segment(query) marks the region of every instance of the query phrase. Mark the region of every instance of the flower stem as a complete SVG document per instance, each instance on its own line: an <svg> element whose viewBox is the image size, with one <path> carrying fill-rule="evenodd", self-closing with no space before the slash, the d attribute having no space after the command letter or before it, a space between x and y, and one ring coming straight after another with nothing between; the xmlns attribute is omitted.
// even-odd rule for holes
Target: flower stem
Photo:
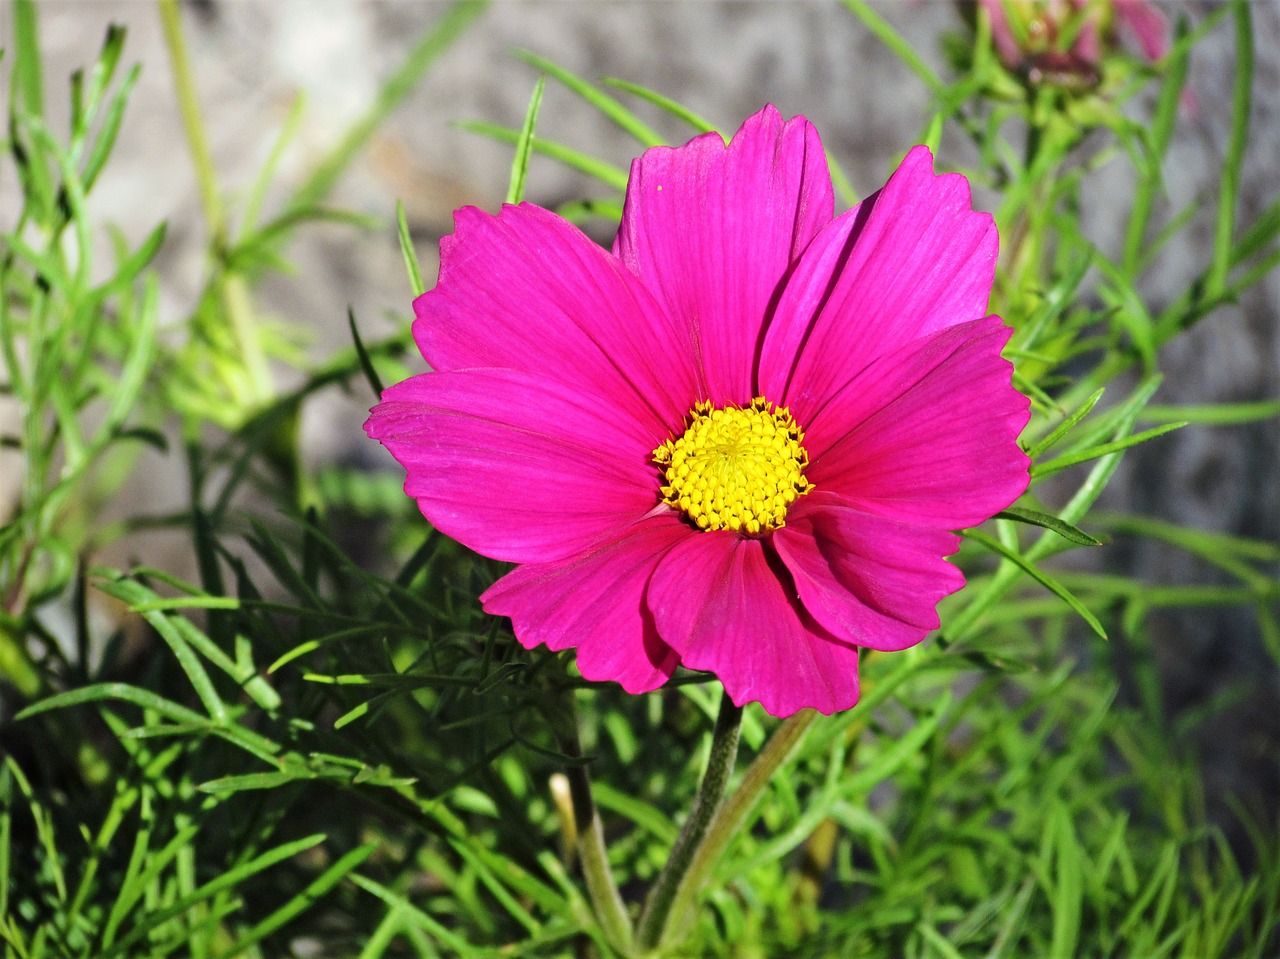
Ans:
<svg viewBox="0 0 1280 959"><path fill-rule="evenodd" d="M713 818L702 841L697 848L675 891L671 907L654 945L671 943L677 940L683 933L711 870L720 859L730 842L740 831L761 795L776 773L795 752L818 714L815 710L805 709L792 716L778 728L748 769L738 788Z"/></svg>
<svg viewBox="0 0 1280 959"><path fill-rule="evenodd" d="M629 955L633 932L631 923L609 866L602 825L594 801L586 765L579 761L582 755L575 714L570 698L565 715L557 717L560 721L553 723L561 750L574 761L565 768L573 811L577 852L588 894L596 917L610 944L621 953Z"/></svg>
<svg viewBox="0 0 1280 959"><path fill-rule="evenodd" d="M637 927L637 944L643 950L651 949L657 945L687 871L721 803L736 760L743 709L735 705L726 693L722 697L713 734L706 770L688 817L664 866L647 900Z"/></svg>

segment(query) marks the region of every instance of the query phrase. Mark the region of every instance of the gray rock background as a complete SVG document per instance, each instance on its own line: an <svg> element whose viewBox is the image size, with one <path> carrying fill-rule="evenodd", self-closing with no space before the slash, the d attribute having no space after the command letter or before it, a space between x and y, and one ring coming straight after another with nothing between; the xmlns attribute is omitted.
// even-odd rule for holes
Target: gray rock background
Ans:
<svg viewBox="0 0 1280 959"><path fill-rule="evenodd" d="M403 200L417 235L424 279L435 277L434 239L450 230L452 209L467 202L493 209L503 198L510 161L510 148L451 127L453 119L474 118L519 126L536 74L511 54L516 47L536 50L585 77L617 76L657 89L730 129L766 101L812 118L861 195L881 184L893 157L916 138L929 101L923 85L835 0L627 2L616 0L496 0L434 67L339 186L334 204L390 219L397 199ZM306 0L189 0L183 11L209 136L225 190L242 199L296 96L307 98L302 126L281 167L280 186L298 183L314 157L371 102L377 88L446 6L441 2ZM117 222L136 243L160 219L171 225L162 260L165 316L175 322L189 311L203 274L203 224L154 4L140 0L39 0L50 106L65 110L66 75L93 60L108 22L129 27L125 60L145 65L115 154L94 199L99 218ZM1234 676L1267 676L1250 696L1233 698L1202 748L1214 783L1209 801L1233 790L1280 796L1280 679L1247 615L1228 610L1160 617L1156 646L1171 706L1201 705ZM1187 524L1272 540L1280 537L1280 426L1274 421L1233 429L1187 429L1131 456L1109 494L1111 505ZM290 251L299 268L295 276L273 278L259 291L259 308L312 330L317 357L346 342L345 309L352 305L367 335L379 335L406 321L410 296L392 227L371 234L325 225L309 229ZM1274 274L1236 306L1222 310L1164 352L1168 375L1161 403L1233 401L1280 396L1279 276ZM1211 209L1227 136L1233 56L1229 22L1201 47L1190 78L1199 105L1179 125L1167 186L1174 209L1198 198ZM1242 222L1274 197L1280 136L1280 2L1253 3L1258 57L1252 140L1244 177ZM636 145L557 85L551 84L542 108L539 133L595 152L625 167ZM316 463L352 455L379 462L360 430L365 406L330 396L307 408L305 455ZM946 71L936 40L960 27L953 4L941 0L881 0L875 8L907 36L935 68ZM1108 558L1156 582L1214 581L1205 565L1157 545L1119 543ZM1157 309L1203 261L1212 229L1211 215L1171 248L1145 294ZM177 461L143 471L132 493L154 510L181 507L185 488ZM547 206L594 188L550 161L534 160L527 195ZM1127 187L1122 176L1097 176L1086 230L1106 248L1120 240L1109 199ZM1199 22L1215 4L1171 1L1165 9ZM684 132L650 114L661 130L677 137ZM9 31L10 12L2 9L0 30ZM954 144L956 164L969 158Z"/></svg>

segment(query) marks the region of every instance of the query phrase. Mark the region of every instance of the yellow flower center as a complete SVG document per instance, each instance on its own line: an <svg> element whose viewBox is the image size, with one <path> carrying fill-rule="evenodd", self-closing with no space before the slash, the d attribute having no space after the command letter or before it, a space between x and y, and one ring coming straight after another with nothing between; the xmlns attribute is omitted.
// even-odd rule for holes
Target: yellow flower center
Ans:
<svg viewBox="0 0 1280 959"><path fill-rule="evenodd" d="M661 486L664 502L683 511L701 530L726 529L753 534L783 526L789 505L812 488L803 473L809 463L802 432L787 408L776 408L763 397L755 397L749 407L728 406L716 409L709 402L697 403L689 414L687 427L679 439L669 439L652 452L654 460L662 469L666 485Z"/></svg>

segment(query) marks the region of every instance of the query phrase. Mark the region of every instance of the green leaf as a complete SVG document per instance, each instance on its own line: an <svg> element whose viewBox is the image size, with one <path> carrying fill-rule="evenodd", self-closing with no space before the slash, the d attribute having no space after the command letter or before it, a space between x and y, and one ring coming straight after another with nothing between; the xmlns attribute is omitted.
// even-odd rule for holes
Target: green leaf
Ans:
<svg viewBox="0 0 1280 959"><path fill-rule="evenodd" d="M383 392L383 385L359 333L352 308L348 306L348 322L354 345L363 373L375 396L380 398Z"/></svg>
<svg viewBox="0 0 1280 959"><path fill-rule="evenodd" d="M128 702L143 709L148 709L177 722L207 726L209 720L200 714L149 691L123 683L92 684L41 699L22 710L13 717L16 722L53 710L89 703L116 700Z"/></svg>
<svg viewBox="0 0 1280 959"><path fill-rule="evenodd" d="M113 149L123 123L125 111L129 97L141 74L141 65L135 65L126 75L124 80L113 96L105 114L100 131L85 161L81 179L86 190L92 187L95 183Z"/></svg>
<svg viewBox="0 0 1280 959"><path fill-rule="evenodd" d="M1077 951L1083 908L1084 862L1070 812L1062 802L1054 802L1048 817L1048 835L1053 851L1053 885L1049 891L1052 909L1052 937L1049 952L1050 959L1071 959L1078 955Z"/></svg>
<svg viewBox="0 0 1280 959"><path fill-rule="evenodd" d="M378 848L378 843L370 842L348 851L322 873L264 919L257 923L223 953L228 956L244 955L250 947L286 924L311 907L372 855Z"/></svg>
<svg viewBox="0 0 1280 959"><path fill-rule="evenodd" d="M517 51L517 56L537 69L549 75L586 101L621 129L635 138L645 147L657 146L665 142L663 138L632 113L618 100L550 60L530 51Z"/></svg>
<svg viewBox="0 0 1280 959"><path fill-rule="evenodd" d="M13 11L13 45L15 52L13 71L13 100L29 115L42 116L44 107L41 62L41 47L38 31L38 20L35 10L34 0L15 0Z"/></svg>
<svg viewBox="0 0 1280 959"><path fill-rule="evenodd" d="M903 61L921 80L934 96L941 96L945 88L943 83L916 51L914 46L900 34L864 0L842 0L844 6L856 15L871 32Z"/></svg>
<svg viewBox="0 0 1280 959"><path fill-rule="evenodd" d="M406 270L409 277L412 294L416 298L423 293L425 289L402 202L397 202L397 223L400 247Z"/></svg>
<svg viewBox="0 0 1280 959"><path fill-rule="evenodd" d="M885 748L877 753L872 761L853 775L845 778L841 786L841 791L845 796L866 794L881 784L892 779L896 772L915 757L923 753L925 743L934 735L951 706L952 697L949 691L944 690L937 698L929 715L917 722L907 733L888 742Z"/></svg>
<svg viewBox="0 0 1280 959"><path fill-rule="evenodd" d="M1032 447L1028 452L1028 456L1034 460L1058 442L1091 411L1104 394L1104 388L1099 388L1082 403L1065 419L1046 436Z"/></svg>
<svg viewBox="0 0 1280 959"><path fill-rule="evenodd" d="M658 107L669 114L687 124L700 133L717 132L717 128L711 123L681 104L646 87L619 78L605 77L602 82L607 85L626 91Z"/></svg>
<svg viewBox="0 0 1280 959"><path fill-rule="evenodd" d="M506 200L507 204L518 204L523 200L536 123L545 85L545 77L539 76L530 99L523 125L516 143Z"/></svg>
<svg viewBox="0 0 1280 959"><path fill-rule="evenodd" d="M613 788L605 782L597 781L592 784L594 798L601 807L624 817L654 837L664 845L669 845L675 841L678 831L674 822L661 810L628 793Z"/></svg>
<svg viewBox="0 0 1280 959"><path fill-rule="evenodd" d="M1175 422L1158 427L1118 440L1090 447L1086 449L1066 454L1045 463L1034 463L1029 471L1032 479L1039 479L1075 465L1130 448L1185 426L1187 422Z"/></svg>
<svg viewBox="0 0 1280 959"><path fill-rule="evenodd" d="M318 774L304 767L291 765L284 771L253 773L222 777L199 784L195 787L204 792L222 795L230 795L238 792L271 789L294 782L314 780L320 778Z"/></svg>
<svg viewBox="0 0 1280 959"><path fill-rule="evenodd" d="M167 906L144 914L129 933L100 955L100 959L106 959L118 955L153 930L197 905L212 900L219 892L234 888L250 878L278 863L316 846L327 839L325 835L317 834L279 846L223 873Z"/></svg>
<svg viewBox="0 0 1280 959"><path fill-rule="evenodd" d="M1190 48L1178 45L1164 60L1164 77L1146 141L1150 146L1152 164L1149 172L1140 170L1126 232L1123 260L1123 269L1128 277L1135 278L1143 261L1146 233L1156 196L1163 185L1159 167L1168 153L1188 74ZM1186 24L1181 22L1176 29L1179 36L1185 36Z"/></svg>
<svg viewBox="0 0 1280 959"><path fill-rule="evenodd" d="M472 945L451 930L445 925L411 904L408 899L377 882L356 872L350 879L355 885L395 908L403 914L408 922L413 922L449 949L450 953L463 959L490 959L490 952Z"/></svg>
<svg viewBox="0 0 1280 959"><path fill-rule="evenodd" d="M596 179L621 192L625 190L628 179L627 172L613 165L559 143L535 137L532 141L532 150L538 152ZM456 125L461 129L480 134L502 142L514 144L519 141L520 132L497 124L477 121L461 121Z"/></svg>
<svg viewBox="0 0 1280 959"><path fill-rule="evenodd" d="M1261 400L1249 402L1195 405L1163 406L1152 405L1146 408L1139 417L1139 421L1160 422L1176 421L1211 426L1233 426L1280 417L1280 400Z"/></svg>
<svg viewBox="0 0 1280 959"><path fill-rule="evenodd" d="M967 530L962 535L983 545L992 551L1006 558L1058 596L1080 615L1085 620L1098 636L1105 640L1107 636L1101 624L1079 599L1055 579L1035 565L1028 557L990 536L977 530Z"/></svg>
<svg viewBox="0 0 1280 959"><path fill-rule="evenodd" d="M1225 290L1232 259L1236 206L1239 194L1242 169L1248 141L1254 67L1254 47L1252 22L1249 4L1243 0L1236 0L1231 5L1235 29L1235 75L1233 87L1231 128L1221 176L1218 182L1218 208L1211 265L1206 280L1205 296L1212 300Z"/></svg>
<svg viewBox="0 0 1280 959"><path fill-rule="evenodd" d="M1052 530L1065 539L1078 545L1093 546L1102 546L1102 541L1098 540L1072 525L1054 516L1038 511L1012 506L996 514L996 518L1008 519Z"/></svg>

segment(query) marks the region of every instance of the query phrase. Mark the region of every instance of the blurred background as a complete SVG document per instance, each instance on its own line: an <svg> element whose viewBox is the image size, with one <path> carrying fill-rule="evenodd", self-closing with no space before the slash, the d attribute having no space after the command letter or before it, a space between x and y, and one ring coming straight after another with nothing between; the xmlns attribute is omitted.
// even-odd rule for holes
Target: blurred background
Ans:
<svg viewBox="0 0 1280 959"><path fill-rule="evenodd" d="M377 218L377 229L323 224L301 231L286 253L297 268L292 275L273 274L254 292L260 312L306 326L311 341L300 346L318 359L349 343L348 306L370 339L406 325L411 297L396 237L394 210L402 201L427 285L435 282L436 246L460 204L495 209L505 194L512 148L454 125L470 118L519 127L538 72L514 52L532 50L591 80L614 76L658 90L729 131L766 101L813 120L860 196L875 189L927 120L929 96L922 83L839 3L797 0L767 2L559 0L499 0L488 5L431 67L338 183L329 203ZM245 192L299 101L302 113L273 189L285 197L338 135L370 108L380 88L445 12L446 4L416 0L189 0L181 5L201 109L224 191ZM90 201L95 222L114 222L134 245L161 219L170 225L159 261L162 321L188 316L206 278L207 236L156 7L141 0L39 0L49 110L65 112L67 76L93 60L110 23L128 28L124 62L143 65L114 155ZM1178 748L1196 751L1204 765L1210 814L1231 828L1230 796L1280 797L1280 677L1249 611L1225 607L1156 616L1154 661L1171 715L1212 713ZM1280 541L1280 422L1274 419L1232 428L1190 427L1129 453L1103 504L1207 530ZM1236 305L1223 309L1169 347L1159 403L1209 403L1280 396L1279 275L1274 273ZM1219 29L1197 49L1170 160L1167 190L1172 208L1214 199L1228 135L1233 53L1230 29ZM1248 222L1275 196L1280 137L1280 2L1253 3L1259 59L1239 221ZM302 451L309 465L338 461L391 471L393 463L360 429L368 403L327 391L303 411ZM626 168L635 143L557 84L547 86L538 132ZM1158 583L1215 582L1220 573L1189 555L1148 540L1117 539L1087 559ZM882 0L871 5L945 75L942 37L965 30L956 5L942 0ZM1183 234L1168 250L1144 295L1156 309L1202 260L1213 226L1208 220ZM182 509L187 500L179 459L154 454L154 468L139 469L126 496L157 511ZM601 190L563 166L538 156L531 167L526 197L546 207ZM1085 231L1104 249L1122 242L1107 199L1128 188L1125 176L1105 168L1092 175ZM183 574L182 539L130 537L110 560L122 564L138 559ZM961 169L973 159L969 144L943 139L939 165ZM1169 21L1206 17L1211 3L1162 3ZM1135 696L1120 653L1120 696ZM683 135L654 111L652 120L661 132ZM4 206L15 184L0 182ZM0 485L17 482L11 464ZM6 3L0 32L12 27Z"/></svg>

